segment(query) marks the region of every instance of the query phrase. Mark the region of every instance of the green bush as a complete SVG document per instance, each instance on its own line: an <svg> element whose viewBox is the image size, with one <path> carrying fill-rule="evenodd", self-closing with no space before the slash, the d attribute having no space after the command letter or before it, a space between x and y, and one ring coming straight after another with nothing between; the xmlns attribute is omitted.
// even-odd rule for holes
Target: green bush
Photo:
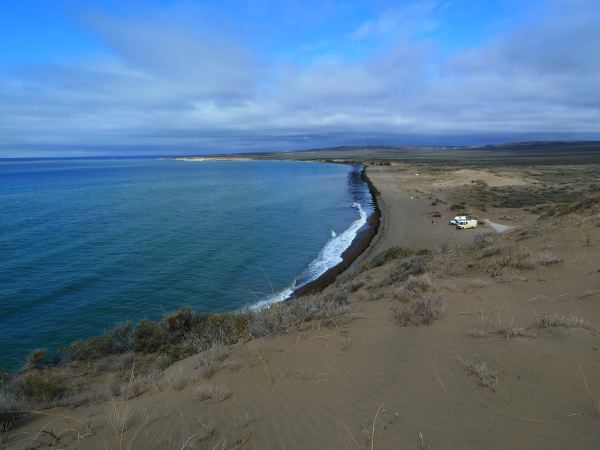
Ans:
<svg viewBox="0 0 600 450"><path fill-rule="evenodd" d="M24 395L28 398L40 401L49 401L57 399L64 393L64 387L61 379L51 372L39 371L34 371L26 374L21 380L21 385Z"/></svg>
<svg viewBox="0 0 600 450"><path fill-rule="evenodd" d="M28 369L43 369L46 365L47 349L40 348L31 353L28 357L26 361L25 368Z"/></svg>
<svg viewBox="0 0 600 450"><path fill-rule="evenodd" d="M373 268L381 266L391 261L414 254L415 252L409 248L405 248L401 246L394 246L378 254L373 258L371 260L369 264L370 268Z"/></svg>
<svg viewBox="0 0 600 450"><path fill-rule="evenodd" d="M149 353L153 353L159 350L165 343L165 331L160 323L148 320L142 320L135 329L134 336L134 349L137 351Z"/></svg>
<svg viewBox="0 0 600 450"><path fill-rule="evenodd" d="M164 321L167 327L169 334L179 336L183 336L191 331L201 320L202 317L189 308L185 308L177 311L172 314L165 316Z"/></svg>

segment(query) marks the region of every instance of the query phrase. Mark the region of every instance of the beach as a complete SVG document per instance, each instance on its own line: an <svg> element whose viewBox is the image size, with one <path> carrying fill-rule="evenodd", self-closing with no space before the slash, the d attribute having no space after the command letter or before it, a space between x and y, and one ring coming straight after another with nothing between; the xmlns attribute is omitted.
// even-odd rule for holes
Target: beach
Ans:
<svg viewBox="0 0 600 450"><path fill-rule="evenodd" d="M380 193L381 225L365 251L322 292L293 299L260 316L275 328L293 308L309 311L311 304L335 303L338 307L299 316L276 332L244 337L226 349L213 347L157 370L156 355L136 355L135 364L123 362L122 355L111 355L99 361L71 363L60 370L69 383L85 380L86 392L96 394L79 401L78 406L47 408L43 415L28 414L3 438L9 448L25 448L33 440L47 442L53 440L40 429L59 434L61 445L92 449L111 448L120 440L135 448L177 448L188 439L199 448L287 449L510 448L545 449L596 448L600 438L598 428L600 307L597 307L600 232L597 203L574 204L562 214L546 216L519 208L510 208L491 197L504 189L518 190L538 186L520 171L479 169L466 173L460 169L436 170L399 163L386 166L368 165L366 174ZM452 203L464 201L469 212L481 218L512 225L510 230L499 234L490 227L459 231L447 223L453 216ZM481 190L471 191L476 181L485 181L491 201L476 204ZM119 380L121 394L106 395L107 375ZM114 429L114 410L128 416L125 430ZM140 378L143 387L133 393L132 381Z"/></svg>

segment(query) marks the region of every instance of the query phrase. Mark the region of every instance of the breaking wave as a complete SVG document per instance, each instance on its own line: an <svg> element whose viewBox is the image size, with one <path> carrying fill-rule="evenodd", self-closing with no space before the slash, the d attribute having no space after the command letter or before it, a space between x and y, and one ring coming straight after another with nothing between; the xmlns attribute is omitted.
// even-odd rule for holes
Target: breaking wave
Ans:
<svg viewBox="0 0 600 450"><path fill-rule="evenodd" d="M361 206L361 204L356 202L351 206L357 210L359 217L342 233L334 236L333 233L318 255L307 267L298 278L299 285L295 279L293 284L283 290L273 294L253 305L253 308L259 309L278 302L283 301L291 296L294 290L315 280L325 273L325 272L343 261L342 255L350 246L356 237L360 229L367 223L368 215Z"/></svg>

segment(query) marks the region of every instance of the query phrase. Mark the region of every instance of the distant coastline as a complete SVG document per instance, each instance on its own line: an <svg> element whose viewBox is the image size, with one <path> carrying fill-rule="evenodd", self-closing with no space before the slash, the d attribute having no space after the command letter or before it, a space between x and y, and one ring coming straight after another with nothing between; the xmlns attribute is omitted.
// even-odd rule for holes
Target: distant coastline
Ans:
<svg viewBox="0 0 600 450"><path fill-rule="evenodd" d="M254 160L257 158L241 157L235 157L217 156L213 157L209 156L203 157L198 156L196 157L186 157L164 158L160 159L171 159L175 160L193 162L216 161L247 161Z"/></svg>

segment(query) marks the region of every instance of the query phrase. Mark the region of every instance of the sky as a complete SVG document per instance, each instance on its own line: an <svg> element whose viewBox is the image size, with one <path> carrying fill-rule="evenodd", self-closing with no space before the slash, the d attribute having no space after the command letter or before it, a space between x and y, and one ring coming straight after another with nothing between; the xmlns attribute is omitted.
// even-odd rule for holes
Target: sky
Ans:
<svg viewBox="0 0 600 450"><path fill-rule="evenodd" d="M467 145L543 139L600 139L600 0L319 0L234 0L208 1L164 0L130 1L21 0L0 2L0 157L193 154L296 149L343 145Z"/></svg>

